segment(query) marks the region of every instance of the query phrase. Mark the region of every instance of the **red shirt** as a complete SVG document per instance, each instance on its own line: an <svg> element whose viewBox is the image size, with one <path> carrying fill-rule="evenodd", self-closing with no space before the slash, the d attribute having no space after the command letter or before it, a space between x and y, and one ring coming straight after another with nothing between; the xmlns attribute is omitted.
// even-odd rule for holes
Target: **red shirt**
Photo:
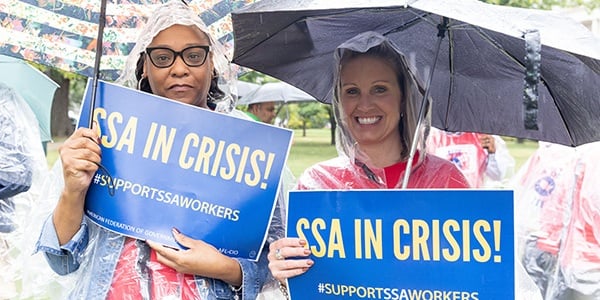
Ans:
<svg viewBox="0 0 600 300"><path fill-rule="evenodd" d="M400 188L406 168L407 162L400 162L381 170L373 170L373 175L370 179L363 167L359 164L352 163L345 157L339 157L317 164L308 169L298 180L297 189L367 189L390 188ZM421 163L416 163L420 160L418 152L414 158L412 172L407 185L408 188L468 188L469 184L461 172L451 163L445 160L435 156L427 154ZM378 180L383 180L383 182L378 182Z"/></svg>
<svg viewBox="0 0 600 300"><path fill-rule="evenodd" d="M150 249L150 257L144 261L143 255L140 255L141 250L136 243L136 239L126 238L125 243L117 264L113 277L112 284L106 299L109 300L120 300L125 299L129 300L146 299L169 299L174 296L178 299L201 299L198 293L193 275L178 273L173 269L158 262L155 251Z"/></svg>

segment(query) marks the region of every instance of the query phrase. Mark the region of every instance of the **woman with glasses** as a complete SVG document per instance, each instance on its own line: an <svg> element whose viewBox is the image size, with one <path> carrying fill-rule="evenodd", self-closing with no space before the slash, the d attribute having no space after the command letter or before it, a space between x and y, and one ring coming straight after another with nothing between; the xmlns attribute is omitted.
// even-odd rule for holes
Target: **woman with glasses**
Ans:
<svg viewBox="0 0 600 300"><path fill-rule="evenodd" d="M68 299L255 299L267 277L266 249L258 262L226 256L211 245L199 240L194 240L174 230L173 234L177 242L190 249L178 251L158 244L125 237L102 228L89 221L84 215L84 201L87 190L101 160L97 129L79 128L60 148L64 184L52 216L46 221L36 248L43 252L54 271L60 274L76 273L77 282ZM232 110L233 102L224 100L217 103L218 98L231 99L217 87L217 76L228 66L221 46L209 34L205 25L193 11L180 1L176 0L160 6L149 19L130 56L125 69L118 81L125 85L197 107L229 113L243 118L244 113ZM269 233L270 241L276 235L282 235L282 226L280 220L274 216Z"/></svg>

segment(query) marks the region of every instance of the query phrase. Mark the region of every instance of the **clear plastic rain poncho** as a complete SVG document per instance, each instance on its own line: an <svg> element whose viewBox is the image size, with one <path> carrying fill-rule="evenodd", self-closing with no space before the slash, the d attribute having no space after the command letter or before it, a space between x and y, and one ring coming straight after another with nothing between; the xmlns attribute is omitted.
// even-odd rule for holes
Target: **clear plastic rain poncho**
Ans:
<svg viewBox="0 0 600 300"><path fill-rule="evenodd" d="M540 141L539 147L519 171L513 180L515 194L516 230L518 250L517 257L522 263L529 276L536 284L542 299L553 300L582 299L600 299L600 197L598 193L598 180L600 176L600 168L598 164L600 149L600 142L590 143L574 148Z"/></svg>
<svg viewBox="0 0 600 300"><path fill-rule="evenodd" d="M298 189L355 189L401 187L407 163L406 163L412 143L416 143L417 150L413 162L410 177L408 183L408 188L422 188L467 187L466 179L450 162L434 156L425 154L424 149L426 133L429 129L429 118L427 113L418 132L416 130L420 104L423 98L424 89L413 72L404 55L386 37L374 32L365 32L340 45L332 58L336 66L334 77L335 86L333 105L334 115L337 123L336 134L336 145L338 152L338 157L315 165L305 171L298 181ZM342 112L339 90L340 84L341 61L346 60L348 56L369 52L393 62L393 67L397 71L403 97L401 104L402 116L399 124L400 128L403 151L401 155L404 160L394 167L399 178L395 179L386 178L386 171L373 165L370 158L364 153L351 135L347 127L348 121Z"/></svg>
<svg viewBox="0 0 600 300"><path fill-rule="evenodd" d="M38 288L50 289L55 282L51 270L45 266L45 261L41 255L31 256L41 223L36 212L48 206L40 198L43 189L42 184L48 173L48 168L40 137L37 119L29 106L17 91L0 82L0 270L0 299L41 299Z"/></svg>
<svg viewBox="0 0 600 300"><path fill-rule="evenodd" d="M43 251L56 272L71 278L72 284L63 292L73 299L142 299L233 299L238 297L229 285L222 281L210 278L178 273L157 262L155 253L142 241L131 239L101 228L84 217L82 227L70 242L65 245L59 245L50 216L46 221L38 242L38 251ZM231 74L223 47L211 37L207 28L197 14L180 0L173 0L158 7L141 30L141 34L127 61L125 69L117 82L129 87L137 88L140 74L138 68L139 56L159 32L175 24L198 27L209 36L211 44L211 52L217 78L212 82L208 101L216 111L247 119L244 113L234 109L234 99L229 92ZM262 283L269 278L266 258L267 250L263 250L260 260L256 263L243 259L237 259L242 269L244 286L239 295L240 299L254 299ZM54 175L47 184L49 188L47 195L56 202L64 185L60 163L56 163L53 170ZM279 201L269 231L268 241L284 236ZM288 177L282 183L279 200L283 201L284 190L290 186ZM69 246L73 248L68 252L64 249ZM62 249L58 254L56 249Z"/></svg>

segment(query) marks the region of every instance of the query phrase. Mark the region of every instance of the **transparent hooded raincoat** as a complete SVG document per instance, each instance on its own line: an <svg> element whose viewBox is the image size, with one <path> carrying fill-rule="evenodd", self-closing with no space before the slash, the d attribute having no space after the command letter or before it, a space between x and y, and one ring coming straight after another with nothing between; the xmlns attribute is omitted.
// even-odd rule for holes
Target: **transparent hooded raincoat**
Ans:
<svg viewBox="0 0 600 300"><path fill-rule="evenodd" d="M48 169L40 137L37 119L29 106L17 91L0 82L0 270L0 299L20 299L23 292L29 295L35 295L34 291L27 290L34 281L38 287L47 283L46 278L39 276L41 269L36 265L45 261L40 257L33 258L29 255L33 252L33 244L39 228L35 228L35 216L33 211L44 205L37 200L41 194L43 179L47 177Z"/></svg>
<svg viewBox="0 0 600 300"><path fill-rule="evenodd" d="M268 271L266 257L268 250L262 250L260 259L256 262L244 259L237 259L241 267L243 275L243 286L238 296L226 282L215 279L179 273L159 263L154 252L142 241L126 238L97 226L85 216L80 229L69 243L59 246L51 215L46 220L37 244L37 251L43 252L54 271L72 279L62 298L77 299L200 299L204 300L219 299L255 299L263 284L271 278ZM141 34L128 59L124 70L117 82L126 86L145 90L144 85L139 85L138 81L141 75L139 56L159 32L175 24L198 27L210 37L211 51L216 76L211 85L208 102L210 109L237 117L248 119L244 113L234 109L235 101L228 89L231 85L232 75L223 47L209 34L206 26L195 12L184 4L181 0L173 0L158 7L141 30ZM279 202L286 195L283 191L290 182L291 175L287 173L282 181L278 202L269 230L267 243L284 235ZM47 196L53 198L55 204L65 183L62 176L62 168L58 162L53 171L54 175L49 181Z"/></svg>
<svg viewBox="0 0 600 300"><path fill-rule="evenodd" d="M598 193L598 180L600 173L598 162L600 150L600 142L587 144L574 148L540 141L538 148L518 172L512 182L515 192L515 209L518 255L531 279L535 282L543 299L554 300L581 299L587 300L600 299L600 197Z"/></svg>
<svg viewBox="0 0 600 300"><path fill-rule="evenodd" d="M458 188L469 187L466 179L454 165L447 161L424 152L425 137L429 127L428 117L425 118L419 131L415 133L420 106L424 91L422 87L403 54L386 37L374 32L366 32L349 40L338 47L334 55L335 70L334 79L335 84L333 106L334 115L337 123L336 134L336 146L338 153L338 157L314 165L305 171L298 180L297 188L302 189L371 189L400 188L407 165L406 161L412 143L416 143L417 150L413 162L410 177L408 183L408 188ZM362 151L349 132L346 118L343 114L342 103L339 96L340 82L341 61L347 55L354 55L367 52L372 49L384 53L386 57L392 57L395 62L401 88L403 99L398 99L401 103L402 116L399 124L401 133L403 161L394 166L397 178L386 178L386 170L373 165L370 158Z"/></svg>
<svg viewBox="0 0 600 300"><path fill-rule="evenodd" d="M17 203L13 196L22 195L33 187L39 187L39 181L47 168L38 129L37 119L23 98L13 89L0 82L0 233L9 233L15 230L17 226L18 216L15 211ZM32 190L30 192L40 192Z"/></svg>

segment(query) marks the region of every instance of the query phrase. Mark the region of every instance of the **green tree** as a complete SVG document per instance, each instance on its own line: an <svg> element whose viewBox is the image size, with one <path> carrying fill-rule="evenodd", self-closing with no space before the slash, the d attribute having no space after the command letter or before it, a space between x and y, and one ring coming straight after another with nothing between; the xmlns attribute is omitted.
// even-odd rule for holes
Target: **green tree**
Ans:
<svg viewBox="0 0 600 300"><path fill-rule="evenodd" d="M245 73L239 77L239 80L253 83L262 84L269 82L274 82L278 81L278 80L274 78L260 72L254 71L253 70Z"/></svg>
<svg viewBox="0 0 600 300"><path fill-rule="evenodd" d="M327 120L328 120L325 115L326 113L325 109L322 106L322 104L315 102L302 102L298 104L298 110L297 112L302 122L303 135L301 136L306 136L306 129L310 122L310 127L314 128L317 127L322 128Z"/></svg>

